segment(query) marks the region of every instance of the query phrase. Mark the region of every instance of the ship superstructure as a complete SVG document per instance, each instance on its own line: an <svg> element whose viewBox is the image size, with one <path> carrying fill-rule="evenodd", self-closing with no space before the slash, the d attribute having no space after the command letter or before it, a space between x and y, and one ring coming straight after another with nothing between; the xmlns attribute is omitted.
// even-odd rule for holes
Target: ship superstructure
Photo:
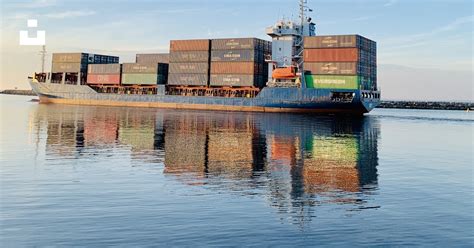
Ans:
<svg viewBox="0 0 474 248"><path fill-rule="evenodd" d="M268 60L269 64L269 86L278 87L305 87L304 80L302 76L304 59L303 61L304 37L316 36L316 29L311 17L307 17L306 12L313 12L307 5L307 0L300 0L300 5L299 22L290 20L281 19L272 26L267 28L266 32L272 39L272 54L271 59Z"/></svg>

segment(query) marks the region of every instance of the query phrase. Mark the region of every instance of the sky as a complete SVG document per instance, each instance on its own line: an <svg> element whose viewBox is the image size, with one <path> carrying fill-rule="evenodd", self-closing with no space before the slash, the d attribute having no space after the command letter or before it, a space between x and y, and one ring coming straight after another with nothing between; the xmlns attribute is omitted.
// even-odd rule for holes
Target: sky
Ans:
<svg viewBox="0 0 474 248"><path fill-rule="evenodd" d="M38 19L38 30L46 30L47 69L51 67L51 52L86 52L119 55L122 62L134 62L135 53L168 52L170 39L256 37L270 40L263 30L281 18L296 19L298 15L298 0L105 0L101 1L81 0L0 0L0 89L13 88L28 89L27 76L41 69L40 46L19 46L19 30L36 31L26 27L27 19ZM314 10L310 15L317 26L317 35L342 34L359 34L376 41L378 50L378 79L383 99L408 100L444 100L473 101L473 28L474 20L473 1L469 0L308 0L308 5Z"/></svg>

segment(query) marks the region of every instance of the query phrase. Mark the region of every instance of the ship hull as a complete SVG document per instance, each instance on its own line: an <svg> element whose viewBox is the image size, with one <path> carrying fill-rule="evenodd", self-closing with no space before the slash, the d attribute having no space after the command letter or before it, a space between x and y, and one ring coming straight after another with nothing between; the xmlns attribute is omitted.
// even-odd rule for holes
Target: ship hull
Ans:
<svg viewBox="0 0 474 248"><path fill-rule="evenodd" d="M379 99L365 99L361 97L361 91L357 90L304 89L292 88L264 88L255 98L227 97L185 96L159 95L135 95L119 94L97 93L93 89L86 85L66 85L46 83L41 83L34 80L30 80L30 84L33 90L39 97L41 103L49 103L83 105L106 106L119 106L176 109L187 109L221 111L277 112L300 113L350 114L361 115L369 112L378 105ZM330 98L334 92L351 92L354 96L350 102L336 102Z"/></svg>

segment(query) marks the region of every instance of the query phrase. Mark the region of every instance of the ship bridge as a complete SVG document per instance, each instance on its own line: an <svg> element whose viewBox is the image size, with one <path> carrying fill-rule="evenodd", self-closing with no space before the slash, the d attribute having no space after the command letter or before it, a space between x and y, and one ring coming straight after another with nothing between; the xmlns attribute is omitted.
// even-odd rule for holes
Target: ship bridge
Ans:
<svg viewBox="0 0 474 248"><path fill-rule="evenodd" d="M301 35L300 25L297 24L291 21L286 21L282 20L278 22L274 25L274 26L266 28L266 34L272 37L273 38L277 38L285 36L297 36Z"/></svg>
<svg viewBox="0 0 474 248"><path fill-rule="evenodd" d="M306 12L311 12L312 10L306 6L306 0L300 0L300 21L295 21L282 19L278 21L272 26L265 28L266 34L272 38L272 58L266 62L269 62L269 71L268 86L275 87L299 87L303 85L301 80L305 81L300 76L303 71L303 46L305 36L315 36L315 25L310 17L306 17Z"/></svg>

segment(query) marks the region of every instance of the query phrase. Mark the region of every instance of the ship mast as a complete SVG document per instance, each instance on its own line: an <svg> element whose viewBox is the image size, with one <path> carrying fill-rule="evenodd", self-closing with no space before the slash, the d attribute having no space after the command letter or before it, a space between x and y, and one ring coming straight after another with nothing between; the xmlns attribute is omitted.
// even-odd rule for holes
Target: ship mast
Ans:
<svg viewBox="0 0 474 248"><path fill-rule="evenodd" d="M300 0L300 5L299 3L300 11L300 21L301 19L300 25L303 26L305 21L305 9L307 2L307 0ZM303 28L301 31L302 35L303 33Z"/></svg>
<svg viewBox="0 0 474 248"><path fill-rule="evenodd" d="M44 46L43 44L42 49L39 54L41 55L41 72L44 73L45 71L45 62L47 53L45 45Z"/></svg>
<svg viewBox="0 0 474 248"><path fill-rule="evenodd" d="M306 18L306 12L312 12L313 10L309 8L307 4L307 0L300 0L299 6L300 8L300 34L297 41L295 46L296 52L294 58L298 68L300 75L301 83L301 87L304 88L306 87L304 72L304 61L303 57L304 45L304 36L314 36L314 28L311 22L311 18Z"/></svg>
<svg viewBox="0 0 474 248"><path fill-rule="evenodd" d="M313 12L313 9L309 8L307 4L308 3L307 0L300 0L299 7L300 11L299 15L300 19L301 33L302 36L313 36L315 35L314 30L314 23L311 23L311 18L307 18L306 16L306 12ZM309 28L308 32L305 32L305 27Z"/></svg>

